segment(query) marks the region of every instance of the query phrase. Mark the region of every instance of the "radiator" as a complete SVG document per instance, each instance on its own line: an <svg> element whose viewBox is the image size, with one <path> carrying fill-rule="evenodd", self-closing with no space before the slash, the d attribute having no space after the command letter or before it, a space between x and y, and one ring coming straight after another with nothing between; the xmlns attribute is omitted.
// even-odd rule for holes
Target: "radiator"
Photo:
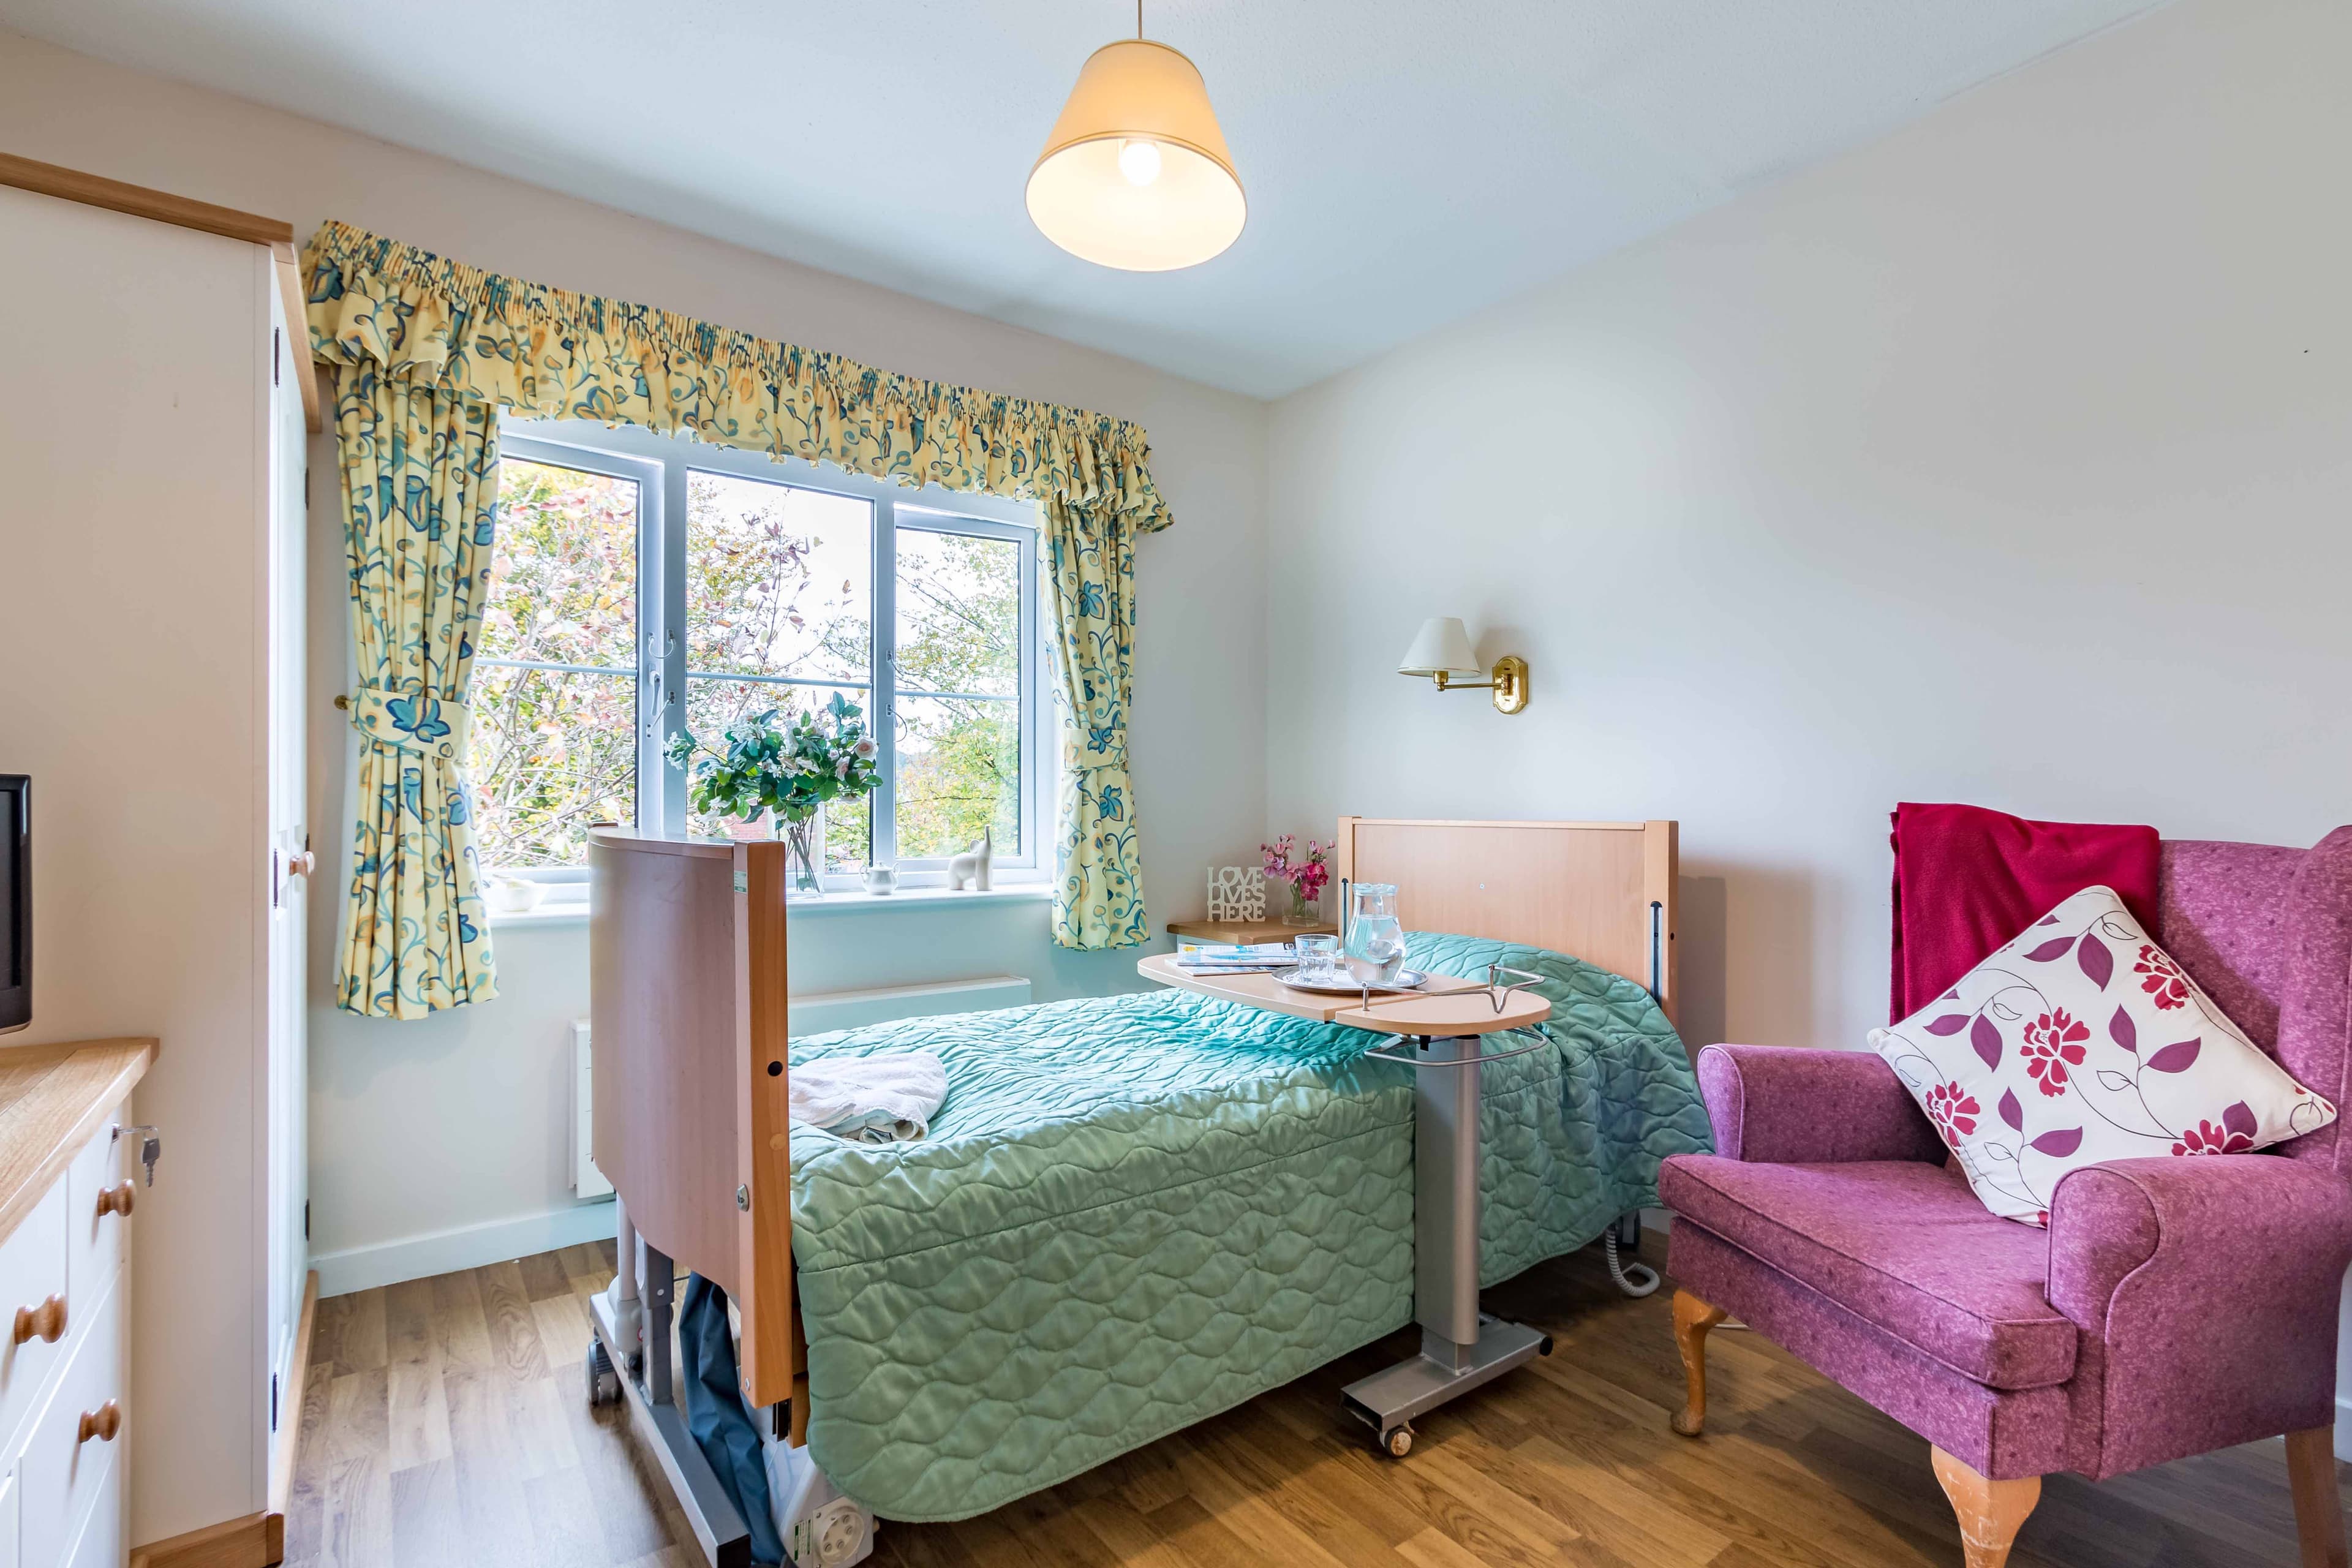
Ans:
<svg viewBox="0 0 2352 1568"><path fill-rule="evenodd" d="M592 1032L590 1020L579 1018L572 1026L573 1058L571 1133L569 1141L569 1163L574 1196L583 1201L611 1194L614 1190L594 1164L593 1142L592 1056Z"/></svg>

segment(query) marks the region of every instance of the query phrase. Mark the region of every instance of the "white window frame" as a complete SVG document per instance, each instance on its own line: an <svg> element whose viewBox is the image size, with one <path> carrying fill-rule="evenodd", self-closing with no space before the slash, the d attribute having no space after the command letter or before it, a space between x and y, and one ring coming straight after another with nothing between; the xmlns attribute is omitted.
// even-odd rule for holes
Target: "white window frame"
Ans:
<svg viewBox="0 0 2352 1568"><path fill-rule="evenodd" d="M775 679L774 684L846 690L865 707L885 784L875 793L870 864L894 864L901 887L943 886L948 858L897 855L896 643L897 535L900 528L1006 540L1020 549L1022 679L1016 698L1021 711L1022 832L1017 854L999 846L992 865L1001 879L1013 884L1050 880L1055 788L1045 771L1058 764L1059 746L1048 746L1042 729L1053 714L1049 649L1041 618L1038 517L1035 503L928 485L919 489L798 459L782 459L629 426L606 427L583 421L505 419L500 426L501 456L632 479L639 486L636 679L637 824L679 837L686 832L688 779L665 755L669 741L684 725L682 693L688 679L683 641L673 630L685 625L688 476L698 469L854 498L872 506L871 663L865 687L841 680ZM555 884L586 882L584 868L509 868L488 865L491 873ZM862 889L857 876L827 874L826 892ZM477 667L509 666L517 662L482 658ZM972 696L908 690L906 697ZM582 665L582 672L620 673Z"/></svg>

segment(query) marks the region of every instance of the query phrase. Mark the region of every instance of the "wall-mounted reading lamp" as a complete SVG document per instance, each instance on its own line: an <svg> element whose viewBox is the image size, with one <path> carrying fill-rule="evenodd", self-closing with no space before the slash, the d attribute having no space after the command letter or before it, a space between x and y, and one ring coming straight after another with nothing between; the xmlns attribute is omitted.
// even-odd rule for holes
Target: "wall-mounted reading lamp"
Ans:
<svg viewBox="0 0 2352 1568"><path fill-rule="evenodd" d="M1440 689L1490 689L1495 709L1505 714L1517 714L1526 708L1528 698L1528 665L1517 655L1505 655L1488 670L1479 665L1461 618L1444 617L1427 619L1398 666L1400 675L1432 678ZM1492 679L1476 679L1481 674Z"/></svg>

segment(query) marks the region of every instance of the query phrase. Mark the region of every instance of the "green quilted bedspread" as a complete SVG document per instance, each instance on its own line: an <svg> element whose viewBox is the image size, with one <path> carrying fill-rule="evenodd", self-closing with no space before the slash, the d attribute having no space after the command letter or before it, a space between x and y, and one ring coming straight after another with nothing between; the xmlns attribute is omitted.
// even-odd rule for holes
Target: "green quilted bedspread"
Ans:
<svg viewBox="0 0 2352 1568"><path fill-rule="evenodd" d="M865 1026L793 1042L793 1060L928 1047L946 1065L949 1095L924 1142L877 1148L793 1127L793 1248L807 1342L812 1455L845 1493L887 1519L927 1521L964 1518L1047 1486L1281 1384L1405 1324L1412 1316L1413 1099L1409 1068L1360 1058L1372 1036L1166 990ZM1488 1284L1590 1242L1620 1213L1654 1203L1660 1159L1708 1147L1707 1125L1680 1040L1642 988L1570 957L1511 944L1419 933L1411 939L1414 966L1470 976L1496 960L1545 974L1556 1045L1485 1068L1483 1271Z"/></svg>

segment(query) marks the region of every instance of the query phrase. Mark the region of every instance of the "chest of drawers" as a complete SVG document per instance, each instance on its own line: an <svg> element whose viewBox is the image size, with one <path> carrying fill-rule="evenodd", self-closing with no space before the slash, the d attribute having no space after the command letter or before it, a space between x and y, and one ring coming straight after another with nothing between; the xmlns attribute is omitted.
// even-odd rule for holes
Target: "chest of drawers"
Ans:
<svg viewBox="0 0 2352 1568"><path fill-rule="evenodd" d="M116 1135L128 1118L128 1095L154 1054L153 1041L130 1040L0 1050L0 1568L94 1568L122 1563L127 1547L124 1510L131 1402L128 1390L129 1233L141 1189L134 1174L140 1139Z"/></svg>

